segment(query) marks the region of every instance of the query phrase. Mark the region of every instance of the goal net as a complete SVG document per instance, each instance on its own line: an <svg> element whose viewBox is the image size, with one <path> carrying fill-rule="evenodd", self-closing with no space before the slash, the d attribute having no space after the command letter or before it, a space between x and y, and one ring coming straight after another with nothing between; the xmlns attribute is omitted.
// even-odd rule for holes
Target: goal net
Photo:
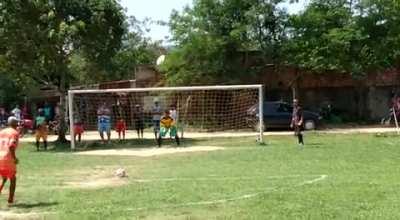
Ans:
<svg viewBox="0 0 400 220"><path fill-rule="evenodd" d="M98 130L111 129L111 140L118 139L117 129L122 124L126 124L126 139L135 139L139 138L154 139L159 136L159 127L160 119L168 111L173 119L178 136L184 143L186 139L243 136L254 136L258 141L263 142L263 129L259 129L263 123L262 112L263 89L261 85L240 85L238 86L216 86L182 87L141 88L94 90L70 90L68 95L69 109L70 129L70 136L73 137L83 129L84 131L81 138L81 142L100 140ZM100 117L106 111L108 127L104 129ZM78 141L71 137L71 148L74 149Z"/></svg>

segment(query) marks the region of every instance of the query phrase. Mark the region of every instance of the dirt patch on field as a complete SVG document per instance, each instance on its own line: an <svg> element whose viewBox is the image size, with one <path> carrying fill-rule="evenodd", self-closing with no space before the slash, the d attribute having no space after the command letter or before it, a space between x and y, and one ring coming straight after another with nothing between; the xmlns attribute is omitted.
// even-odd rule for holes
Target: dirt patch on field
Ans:
<svg viewBox="0 0 400 220"><path fill-rule="evenodd" d="M23 213L17 213L10 211L0 211L0 219L5 220L34 220L43 219L50 214L54 214L52 213L39 213L35 212Z"/></svg>
<svg viewBox="0 0 400 220"><path fill-rule="evenodd" d="M126 156L149 157L162 155L182 153L199 152L204 152L221 150L225 149L223 147L207 146L197 146L195 147L173 148L153 148L131 149L117 149L103 150L99 150L80 152L76 153L76 154L81 155L85 155L106 156Z"/></svg>
<svg viewBox="0 0 400 220"><path fill-rule="evenodd" d="M82 180L84 181L78 181L66 182L65 184L67 188L71 188L90 189L108 188L111 187L119 187L128 184L128 182L126 178L112 177L97 177L97 178Z"/></svg>

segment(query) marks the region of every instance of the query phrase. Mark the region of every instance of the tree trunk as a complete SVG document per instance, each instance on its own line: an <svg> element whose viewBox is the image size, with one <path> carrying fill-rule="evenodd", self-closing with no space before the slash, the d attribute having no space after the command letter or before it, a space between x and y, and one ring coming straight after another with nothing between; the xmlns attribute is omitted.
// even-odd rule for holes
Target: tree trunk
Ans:
<svg viewBox="0 0 400 220"><path fill-rule="evenodd" d="M295 99L299 99L299 72L297 68L296 67L295 73L295 77L293 81L291 86L292 92L292 97L293 101Z"/></svg>
<svg viewBox="0 0 400 220"><path fill-rule="evenodd" d="M66 126L66 80L66 76L65 72L62 72L61 75L60 83L59 87L60 97L60 119L59 124L58 137L57 142L63 143L67 143L66 134L67 127Z"/></svg>

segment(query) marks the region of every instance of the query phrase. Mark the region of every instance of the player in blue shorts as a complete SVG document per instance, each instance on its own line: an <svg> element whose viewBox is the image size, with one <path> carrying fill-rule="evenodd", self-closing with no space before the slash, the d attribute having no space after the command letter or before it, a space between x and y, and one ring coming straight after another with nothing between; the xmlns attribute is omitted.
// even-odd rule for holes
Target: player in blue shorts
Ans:
<svg viewBox="0 0 400 220"><path fill-rule="evenodd" d="M107 142L111 141L110 140L111 134L111 111L106 105L106 103L103 103L99 108L97 111L98 123L98 129L101 139L103 143L106 143L104 137L104 133L106 133L107 137Z"/></svg>

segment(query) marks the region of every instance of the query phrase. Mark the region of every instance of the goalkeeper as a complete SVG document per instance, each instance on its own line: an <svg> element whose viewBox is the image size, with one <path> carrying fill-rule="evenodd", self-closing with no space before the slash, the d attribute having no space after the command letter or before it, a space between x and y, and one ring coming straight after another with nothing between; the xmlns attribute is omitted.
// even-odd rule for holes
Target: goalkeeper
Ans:
<svg viewBox="0 0 400 220"><path fill-rule="evenodd" d="M170 116L170 112L168 109L164 114L160 121L160 133L158 139L158 146L161 147L162 142L162 138L166 136L169 133L171 137L175 137L176 142L178 146L180 145L180 141L177 132L177 130L174 119Z"/></svg>

